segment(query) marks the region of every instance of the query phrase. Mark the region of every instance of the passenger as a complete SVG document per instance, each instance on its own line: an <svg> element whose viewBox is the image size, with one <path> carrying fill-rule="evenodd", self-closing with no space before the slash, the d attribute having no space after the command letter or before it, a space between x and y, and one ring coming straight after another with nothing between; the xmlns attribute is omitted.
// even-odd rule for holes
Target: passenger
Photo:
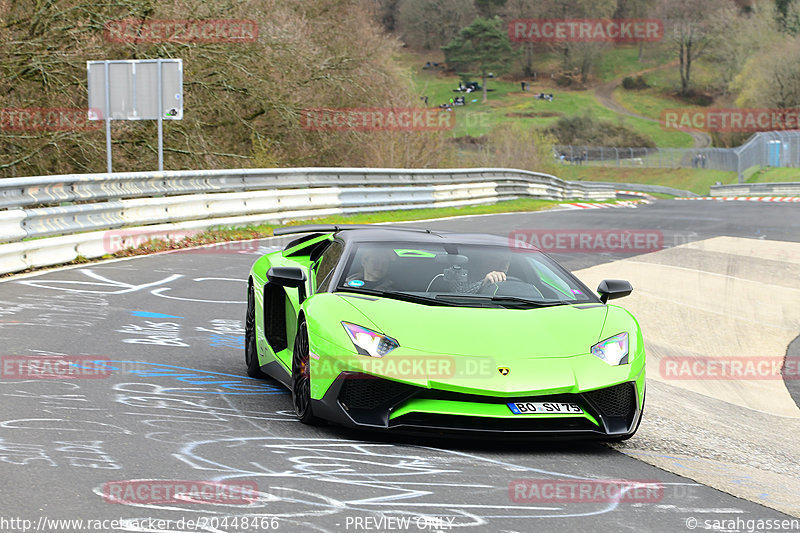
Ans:
<svg viewBox="0 0 800 533"><path fill-rule="evenodd" d="M347 278L347 285L351 287L378 290L389 290L393 283L388 277L390 266L395 257L393 253L390 249L380 248L370 248L363 251L360 260L361 270L352 275Z"/></svg>

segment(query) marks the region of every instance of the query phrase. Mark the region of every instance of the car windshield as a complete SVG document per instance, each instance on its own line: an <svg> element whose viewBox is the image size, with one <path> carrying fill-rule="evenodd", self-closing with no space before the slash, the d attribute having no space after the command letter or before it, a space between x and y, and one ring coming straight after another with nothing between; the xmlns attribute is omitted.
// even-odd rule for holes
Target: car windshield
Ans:
<svg viewBox="0 0 800 533"><path fill-rule="evenodd" d="M599 301L585 286L548 256L536 250L512 251L509 247L500 245L392 243L379 242L355 244L346 260L344 271L336 285L337 290L375 294L414 302L471 307L504 307L525 308Z"/></svg>

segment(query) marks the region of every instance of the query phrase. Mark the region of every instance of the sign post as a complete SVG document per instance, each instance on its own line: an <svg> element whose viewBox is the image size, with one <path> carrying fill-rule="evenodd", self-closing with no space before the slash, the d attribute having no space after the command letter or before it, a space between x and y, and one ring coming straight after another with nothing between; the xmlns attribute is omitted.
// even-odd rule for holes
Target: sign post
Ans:
<svg viewBox="0 0 800 533"><path fill-rule="evenodd" d="M163 119L181 120L183 113L182 82L182 59L162 59L146 60L123 60L87 61L87 72L89 103L89 120L104 120L106 124L106 146L107 172L112 173L111 136L111 120L156 120L158 125L158 170L163 171Z"/></svg>

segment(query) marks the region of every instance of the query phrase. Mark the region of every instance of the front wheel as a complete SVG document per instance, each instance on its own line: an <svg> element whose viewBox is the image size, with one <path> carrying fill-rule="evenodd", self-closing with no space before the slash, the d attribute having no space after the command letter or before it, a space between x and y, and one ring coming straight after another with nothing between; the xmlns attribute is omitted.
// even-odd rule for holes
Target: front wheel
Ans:
<svg viewBox="0 0 800 533"><path fill-rule="evenodd" d="M256 342L255 323L255 301L253 289L251 285L248 289L247 308L245 323L245 360L247 371L247 375L254 378L263 379L269 377L261 371L259 361Z"/></svg>
<svg viewBox="0 0 800 533"><path fill-rule="evenodd" d="M302 318L298 325L294 346L292 361L292 399L296 415L301 422L310 425L316 425L321 421L312 414L310 386L310 354L307 324Z"/></svg>

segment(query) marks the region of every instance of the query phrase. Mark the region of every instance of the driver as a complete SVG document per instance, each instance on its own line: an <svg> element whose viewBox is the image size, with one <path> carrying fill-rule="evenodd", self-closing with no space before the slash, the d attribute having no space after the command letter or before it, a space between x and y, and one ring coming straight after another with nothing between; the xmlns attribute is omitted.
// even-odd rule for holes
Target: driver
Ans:
<svg viewBox="0 0 800 533"><path fill-rule="evenodd" d="M468 292L475 293L479 292L489 285L502 282L507 280L507 274L510 264L510 257L501 256L492 258L495 262L492 269L478 282L472 284Z"/></svg>
<svg viewBox="0 0 800 533"><path fill-rule="evenodd" d="M489 272L480 280L469 283L454 283L452 287L453 292L473 294L479 293L486 287L493 284L502 282L507 280L507 272L510 265L511 257L506 255L492 257L488 262Z"/></svg>

